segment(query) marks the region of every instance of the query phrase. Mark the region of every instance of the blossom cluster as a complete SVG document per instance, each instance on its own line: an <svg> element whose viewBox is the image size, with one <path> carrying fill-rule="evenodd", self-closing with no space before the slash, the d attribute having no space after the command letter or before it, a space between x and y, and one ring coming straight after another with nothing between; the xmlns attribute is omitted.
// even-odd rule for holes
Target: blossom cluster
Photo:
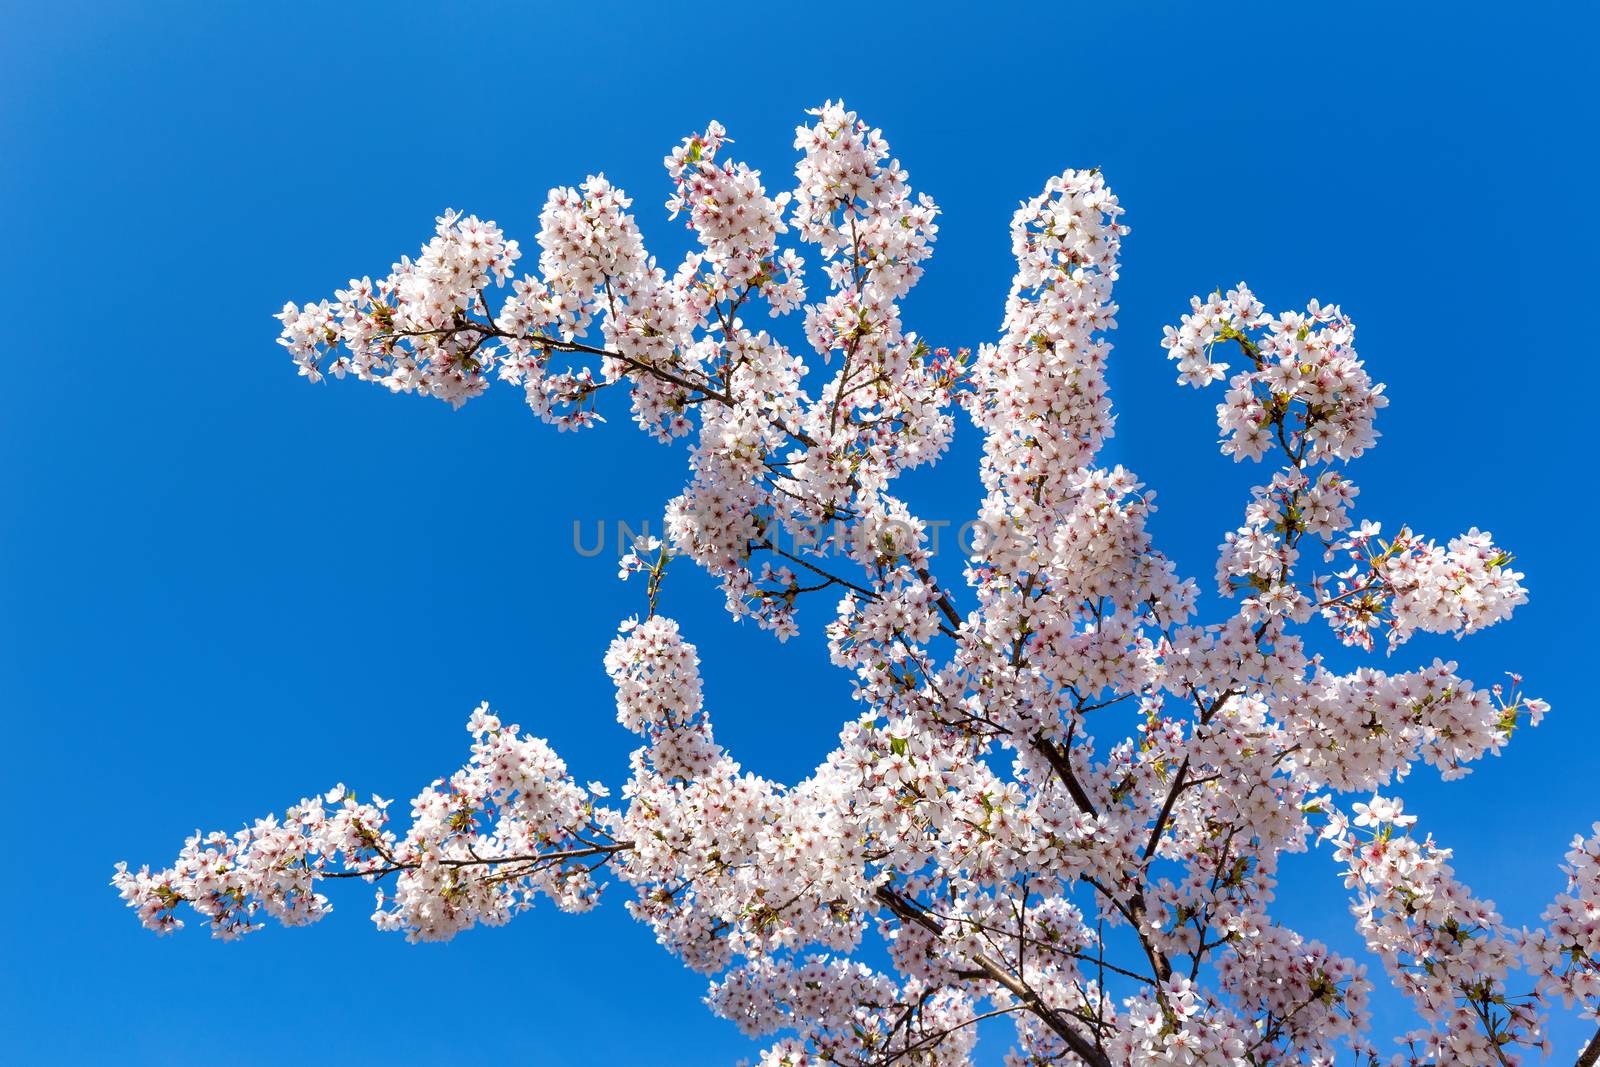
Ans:
<svg viewBox="0 0 1600 1067"><path fill-rule="evenodd" d="M1491 535L1473 528L1442 547L1403 529L1392 541L1381 541L1379 524L1368 521L1344 538L1328 545L1328 559L1346 555L1353 565L1322 584L1336 583L1337 594L1323 599L1322 612L1347 643L1371 648L1373 631L1387 624L1389 646L1393 649L1417 632L1468 634L1506 619L1528 599L1522 573L1511 569L1512 555L1492 544Z"/></svg>
<svg viewBox="0 0 1600 1067"><path fill-rule="evenodd" d="M328 878L357 878L371 883L397 875L389 891L379 889L373 920L380 929L402 931L413 941L446 940L475 924L501 925L544 894L564 910L583 911L595 904L600 887L593 873L626 847L613 837L618 814L593 803L603 789L577 786L562 761L544 740L521 735L516 725L504 726L485 704L474 711L467 724L473 740L471 761L448 777L436 780L411 800L411 825L402 837L388 828L390 801L376 797L365 803L341 783L323 795L305 798L279 818L269 815L235 834L195 832L170 869L131 871L121 864L113 883L146 927L167 934L183 925L174 912L184 902L209 920L214 936L229 940L260 928L261 913L293 926L318 921L332 909L315 884Z"/></svg>
<svg viewBox="0 0 1600 1067"><path fill-rule="evenodd" d="M1522 948L1528 960L1530 972L1537 976L1539 993L1553 1001L1558 999L1568 1007L1581 1003L1588 1015L1600 1017L1600 823L1596 823L1588 836L1574 836L1563 867L1568 884L1543 913L1546 928L1525 933Z"/></svg>
<svg viewBox="0 0 1600 1067"><path fill-rule="evenodd" d="M1223 377L1230 365L1212 359L1215 344L1236 342L1247 367L1229 379L1226 400L1217 407L1218 422L1224 436L1223 451L1238 460L1260 460L1268 451L1275 433L1288 453L1308 459L1355 459L1376 442L1375 415L1388 403L1381 384L1373 383L1353 350L1354 324L1339 308L1311 301L1304 311L1269 315L1244 283L1224 295L1218 291L1207 301L1192 297L1190 314L1183 316L1179 328L1167 327L1162 344L1179 366L1179 381L1199 388Z"/></svg>
<svg viewBox="0 0 1600 1067"><path fill-rule="evenodd" d="M1335 810L1324 833L1335 845L1335 858L1346 866L1346 885L1358 890L1352 913L1368 948L1382 960L1396 986L1412 999L1422 1017L1436 1023L1403 1035L1413 1057L1436 1063L1491 1064L1513 1061L1518 1046L1548 1051L1543 1034L1544 1020L1536 997L1516 994L1509 979L1520 966L1519 942L1490 901L1478 899L1454 877L1449 850L1437 846L1430 836L1419 840L1408 829L1416 818L1403 814L1403 804L1393 799L1374 795L1370 803L1353 805L1358 814L1353 825Z"/></svg>

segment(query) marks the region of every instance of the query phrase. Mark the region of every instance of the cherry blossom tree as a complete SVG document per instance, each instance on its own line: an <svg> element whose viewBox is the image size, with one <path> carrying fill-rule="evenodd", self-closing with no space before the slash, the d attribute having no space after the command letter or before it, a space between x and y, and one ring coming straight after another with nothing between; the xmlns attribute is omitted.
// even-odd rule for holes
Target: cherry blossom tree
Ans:
<svg viewBox="0 0 1600 1067"><path fill-rule="evenodd" d="M636 424L663 441L690 437L687 486L665 506L667 539L639 541L621 568L645 579L647 602L604 653L620 723L641 738L616 801L600 783L580 784L552 748L481 706L469 716L470 754L462 767L422 788L399 819L390 801L338 785L235 832L196 833L167 869L118 867L113 884L150 930L173 932L186 905L220 938L320 920L332 909L323 882L353 879L376 885L375 924L427 942L509 920L544 895L569 912L593 908L610 882L665 949L710 978L710 1010L769 1042L762 1065L969 1063L980 1021L1007 1015L1015 1027L1008 1065L1521 1064L1544 1046L1547 1011L1600 1009L1600 823L1567 854L1568 885L1536 932L1514 929L1453 875L1450 857L1392 792L1419 761L1454 779L1547 711L1518 684L1477 685L1447 662L1337 674L1306 648L1324 628L1346 644L1394 653L1417 631L1465 635L1507 619L1527 595L1508 553L1477 528L1446 540L1357 520L1349 465L1374 445L1385 396L1354 350L1354 323L1334 304L1271 312L1245 284L1194 299L1162 341L1183 385L1220 388L1221 452L1263 470L1215 567L1226 616L1198 619L1198 586L1155 547L1145 527L1155 498L1128 470L1096 463L1114 422L1106 379L1123 210L1098 171L1064 171L1016 211L1010 230L1017 267L998 339L970 350L933 347L902 323L901 304L934 248L938 207L913 189L881 133L830 102L797 130L795 188L772 196L715 122L667 155L670 216L686 218L697 247L670 267L647 253L629 198L600 175L550 193L539 220L537 272L519 273L524 250L490 221L446 211L420 253L315 303L283 307L281 342L309 381L348 377L462 406L501 382L520 389L536 416L566 431L595 425L601 392L626 392ZM719 581L730 613L787 638L809 593L840 597L826 634L832 662L855 679L837 745L805 780L787 785L748 772L717 741L702 695L697 649L660 609L666 568L685 559ZM928 524L892 493L897 475L942 457L960 406L982 438L982 489L960 587L933 575ZM1380 975L1272 918L1279 858L1318 847L1338 866ZM1418 1025L1396 1043L1370 1034L1368 998L1384 977L1415 1004ZM797 314L804 325L789 342L759 325ZM1577 1060L1600 1060L1600 1037Z"/></svg>

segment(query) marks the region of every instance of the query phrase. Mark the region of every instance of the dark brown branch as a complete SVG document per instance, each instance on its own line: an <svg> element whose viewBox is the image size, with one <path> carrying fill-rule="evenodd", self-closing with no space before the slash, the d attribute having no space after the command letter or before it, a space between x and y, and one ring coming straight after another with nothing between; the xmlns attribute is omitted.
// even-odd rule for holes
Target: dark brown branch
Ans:
<svg viewBox="0 0 1600 1067"><path fill-rule="evenodd" d="M1037 734L1033 740L1033 745L1047 760L1067 789L1075 803L1084 813L1093 817L1098 816L1098 811L1072 769L1069 755L1042 734Z"/></svg>
<svg viewBox="0 0 1600 1067"><path fill-rule="evenodd" d="M526 855L466 859L444 858L437 861L441 866L460 868L498 864L503 865L522 863L559 863L568 860L610 855L633 849L634 843L630 841L594 845L585 848ZM383 877L400 871L420 869L421 861L391 861L389 866L369 871L354 870L334 872L317 872L316 877L329 879Z"/></svg>
<svg viewBox="0 0 1600 1067"><path fill-rule="evenodd" d="M1594 1036L1581 1053L1575 1063L1574 1067L1595 1067L1596 1064L1600 1064L1600 1030Z"/></svg>
<svg viewBox="0 0 1600 1067"><path fill-rule="evenodd" d="M982 953L971 954L970 961L984 977L1001 985L1020 1001L1026 1010L1030 1011L1062 1039L1073 1053L1092 1067L1112 1067L1108 1058L1067 1020L1061 1011L1046 1004L1035 991L1001 964ZM884 886L878 889L876 895L898 919L918 925L937 935L943 935L943 926L939 921L922 910L911 900Z"/></svg>

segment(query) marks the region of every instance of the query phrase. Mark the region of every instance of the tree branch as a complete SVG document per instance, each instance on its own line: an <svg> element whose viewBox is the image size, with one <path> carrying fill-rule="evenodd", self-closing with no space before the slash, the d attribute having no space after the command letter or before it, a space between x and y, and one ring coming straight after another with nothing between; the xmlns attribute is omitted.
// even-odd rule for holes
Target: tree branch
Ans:
<svg viewBox="0 0 1600 1067"><path fill-rule="evenodd" d="M969 958L976 968L987 978L1001 985L1018 998L1026 1009L1035 1015L1063 1040L1071 1051L1090 1067L1112 1067L1108 1058L1087 1038L1068 1022L1061 1012L1045 1003L1039 995L1002 964L982 953L973 953ZM881 886L875 894L900 920L914 923L937 935L942 935L944 927L940 922L920 909L915 903L886 886Z"/></svg>
<svg viewBox="0 0 1600 1067"><path fill-rule="evenodd" d="M1573 1067L1593 1067L1600 1062L1600 1029L1594 1036L1580 1054Z"/></svg>

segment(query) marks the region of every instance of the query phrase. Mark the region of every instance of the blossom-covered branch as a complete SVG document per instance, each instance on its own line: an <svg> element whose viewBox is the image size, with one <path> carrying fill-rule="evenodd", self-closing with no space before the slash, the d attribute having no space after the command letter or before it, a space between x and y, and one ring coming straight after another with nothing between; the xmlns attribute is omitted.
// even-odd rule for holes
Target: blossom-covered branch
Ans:
<svg viewBox="0 0 1600 1067"><path fill-rule="evenodd" d="M418 257L280 315L283 343L306 378L349 377L462 405L504 381L544 420L574 431L598 424L606 391L627 392L635 423L664 442L690 436L687 485L665 505L665 541L640 541L619 569L647 575L647 611L624 622L605 657L621 724L640 737L615 809L598 783L580 787L546 744L478 709L469 764L418 793L404 834L388 828L388 803L336 789L235 834L195 835L170 869L119 870L114 882L149 927L172 930L185 903L227 938L256 928L263 914L301 925L330 909L318 882L356 877L380 884L376 923L427 940L506 920L544 894L571 911L593 906L607 879L629 888L628 910L687 965L711 977L710 1009L770 1043L762 1064L969 1064L981 1024L1005 1018L1015 1030L1009 1064L1149 1065L1430 1064L1518 1065L1544 1044L1544 1014L1554 1000L1600 1008L1598 832L1568 854L1569 885L1537 932L1518 932L1456 879L1445 847L1415 835L1393 788L1420 764L1457 779L1548 710L1519 687L1475 684L1452 662L1334 672L1314 651L1318 641L1396 650L1417 632L1464 635L1508 619L1527 596L1510 554L1478 529L1441 542L1358 518L1349 465L1375 445L1386 396L1355 350L1355 324L1335 305L1269 312L1245 284L1196 299L1162 341L1186 385L1227 384L1217 411L1223 453L1263 469L1219 551L1214 584L1223 609L1202 619L1200 587L1155 546L1147 528L1156 498L1131 471L1099 461L1115 422L1107 387L1124 211L1099 171L1066 170L1020 206L1010 226L1016 269L996 340L972 349L935 347L903 325L901 305L934 248L937 206L912 188L881 133L831 102L797 129L795 187L773 195L713 122L667 155L668 213L688 225L693 248L669 266L648 255L628 197L600 175L550 193L539 221L537 273L518 274L522 249L493 223L447 211ZM826 629L830 659L855 682L835 747L793 785L751 774L717 742L701 689L699 653L661 608L667 568L684 558L720 581L730 613L788 637L801 599L833 589L841 599ZM1279 862L1323 842L1343 871L1359 933L1419 1018L1394 1047L1371 1036L1369 969L1274 918ZM934 576L929 524L892 491L898 475L942 457L961 408L981 438L979 539L955 588Z"/></svg>

